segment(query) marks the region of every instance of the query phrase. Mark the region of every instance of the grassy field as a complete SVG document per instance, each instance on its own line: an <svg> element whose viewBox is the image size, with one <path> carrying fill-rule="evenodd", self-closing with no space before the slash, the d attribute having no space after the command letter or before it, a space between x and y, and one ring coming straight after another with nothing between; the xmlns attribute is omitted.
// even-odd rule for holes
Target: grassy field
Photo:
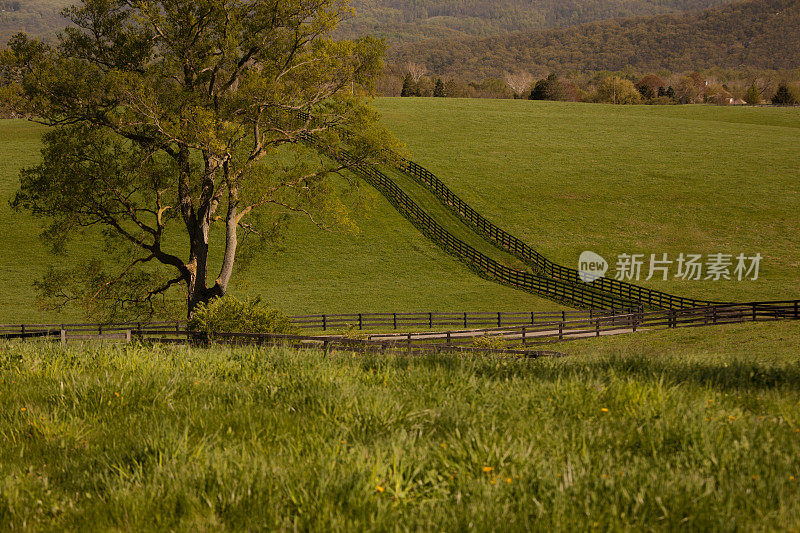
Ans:
<svg viewBox="0 0 800 533"><path fill-rule="evenodd" d="M440 250L397 213L385 199L369 186L364 186L365 204L370 208L354 215L360 231L357 235L325 233L299 217L289 228L282 243L264 251L245 272L237 272L232 283L234 294L258 294L289 313L321 313L393 311L540 310L561 309L558 305L480 278L460 262ZM25 121L0 121L0 216L4 229L0 237L0 288L0 323L76 320L82 318L78 311L61 315L36 309L32 282L43 274L49 264L64 259L51 257L38 238L39 222L25 213L13 213L7 203L18 187L18 169L37 162L41 129ZM94 245L76 246L75 257L91 253Z"/></svg>
<svg viewBox="0 0 800 533"><path fill-rule="evenodd" d="M761 253L764 257L760 281L722 282L641 281L645 285L683 295L727 300L788 299L800 297L800 221L796 215L800 206L800 109L728 108L698 106L632 107L542 102L435 99L380 99L376 103L390 129L409 146L413 158L439 175L452 189L493 221L556 261L575 268L580 252L587 249L601 253L613 264L618 253L701 253ZM359 235L339 235L322 232L299 218L289 229L282 246L266 249L247 271L234 274L233 293L259 295L290 313L397 311L532 310L559 309L557 305L476 277L470 270L426 240L375 191L364 186L368 210L356 214ZM1 121L0 126L0 219L7 222L0 238L0 287L0 323L78 319L78 311L62 316L36 310L31 284L53 260L37 240L38 223L25 214L12 214L6 203L16 189L18 169L37 161L39 129L23 121ZM508 258L479 239L460 233L470 243L499 259ZM91 253L92 243L77 248L78 256ZM409 191L429 208L437 209L429 200Z"/></svg>
<svg viewBox="0 0 800 533"><path fill-rule="evenodd" d="M0 528L44 530L240 530L245 529L374 530L587 530L591 529L796 530L800 525L800 363L795 356L800 334L795 324L782 323L648 333L559 345L568 358L517 360L488 357L379 357L284 350L38 344L33 342L0 344Z"/></svg>
<svg viewBox="0 0 800 533"><path fill-rule="evenodd" d="M669 254L673 260L680 253L763 254L761 277L757 282L641 281L645 286L692 297L742 301L797 298L800 293L800 221L800 108L756 108L696 106L618 106L522 101L430 99L383 99L376 102L388 126L407 145L415 160L438 175L450 188L489 219L559 263L575 268L582 250L600 252L613 267L619 253Z"/></svg>

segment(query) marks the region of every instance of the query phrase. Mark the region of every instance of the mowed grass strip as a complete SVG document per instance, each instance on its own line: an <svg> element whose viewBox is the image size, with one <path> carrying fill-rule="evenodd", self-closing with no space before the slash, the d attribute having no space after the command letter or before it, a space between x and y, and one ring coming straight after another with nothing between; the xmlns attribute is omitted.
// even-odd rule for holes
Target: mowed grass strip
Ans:
<svg viewBox="0 0 800 533"><path fill-rule="evenodd" d="M600 253L610 263L613 275L617 254L646 254L641 285L685 296L730 301L792 299L800 293L800 218L795 215L800 207L800 108L764 108L696 106L620 106L529 101L389 98L376 101L387 126L407 145L413 159L439 176L452 190L491 221L521 239L552 260L576 269L579 255L586 249ZM683 281L674 279L675 263L669 281L645 280L651 253L659 259L664 252L674 260L681 254L763 254L759 281Z"/></svg>
<svg viewBox="0 0 800 533"><path fill-rule="evenodd" d="M325 355L321 352L280 349L210 348L5 343L0 346L0 521L4 528L178 530L302 529L571 530L603 529L790 530L800 526L800 365L795 354L800 338L796 324L782 323L657 332L564 344L568 358L529 360L492 357Z"/></svg>

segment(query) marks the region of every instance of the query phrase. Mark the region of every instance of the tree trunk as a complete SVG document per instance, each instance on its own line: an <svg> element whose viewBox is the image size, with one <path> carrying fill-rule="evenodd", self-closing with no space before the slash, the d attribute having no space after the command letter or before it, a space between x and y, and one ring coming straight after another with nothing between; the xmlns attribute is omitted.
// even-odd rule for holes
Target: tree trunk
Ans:
<svg viewBox="0 0 800 533"><path fill-rule="evenodd" d="M187 282L187 315L190 319L199 304L208 303L215 294L206 287L207 277L209 224L207 220L198 220L190 238L190 258L187 267L189 271Z"/></svg>

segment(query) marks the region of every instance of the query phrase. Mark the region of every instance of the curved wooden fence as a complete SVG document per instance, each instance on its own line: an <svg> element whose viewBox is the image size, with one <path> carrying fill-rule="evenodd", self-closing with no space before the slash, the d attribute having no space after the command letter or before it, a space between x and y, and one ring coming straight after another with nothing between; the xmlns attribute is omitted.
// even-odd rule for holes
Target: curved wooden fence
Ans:
<svg viewBox="0 0 800 533"><path fill-rule="evenodd" d="M583 283L576 283L539 274L533 274L511 268L487 256L451 234L412 199L390 178L374 166L358 160L346 151L338 152L334 157L345 164L381 192L396 209L429 238L446 251L467 263L478 273L505 284L576 308L609 310L630 307L635 304L627 297L602 291ZM304 140L312 145L318 145L313 135L307 135Z"/></svg>
<svg viewBox="0 0 800 533"><path fill-rule="evenodd" d="M516 237L506 232L489 221L455 194L435 175L417 163L407 160L402 160L398 168L432 191L442 203L493 243L528 264L543 275L575 284L587 285L604 292L618 296L626 300L652 308L678 309L683 308L713 305L721 302L716 302L682 297L628 283L611 278L602 277L588 284L581 281L578 270L556 264Z"/></svg>

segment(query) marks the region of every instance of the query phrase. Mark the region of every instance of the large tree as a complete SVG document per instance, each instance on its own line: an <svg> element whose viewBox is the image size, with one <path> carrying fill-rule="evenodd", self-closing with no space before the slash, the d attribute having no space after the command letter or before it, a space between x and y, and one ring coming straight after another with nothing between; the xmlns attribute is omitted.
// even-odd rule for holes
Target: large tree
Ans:
<svg viewBox="0 0 800 533"><path fill-rule="evenodd" d="M0 58L6 105L52 128L43 135L42 163L21 173L21 187L12 203L48 220L44 236L60 251L74 235L103 236L107 253L74 269L54 268L38 285L47 298L59 306L76 299L113 315L152 313L173 287L184 287L189 315L197 304L225 294L231 280L242 235L268 235L286 212L300 213L321 226L347 225L348 166L381 158L392 141L365 100L381 67L384 44L371 38L340 42L328 38L338 21L350 11L345 0L85 0L65 13L72 22L52 48L18 34ZM220 265L211 282L211 264Z"/></svg>

